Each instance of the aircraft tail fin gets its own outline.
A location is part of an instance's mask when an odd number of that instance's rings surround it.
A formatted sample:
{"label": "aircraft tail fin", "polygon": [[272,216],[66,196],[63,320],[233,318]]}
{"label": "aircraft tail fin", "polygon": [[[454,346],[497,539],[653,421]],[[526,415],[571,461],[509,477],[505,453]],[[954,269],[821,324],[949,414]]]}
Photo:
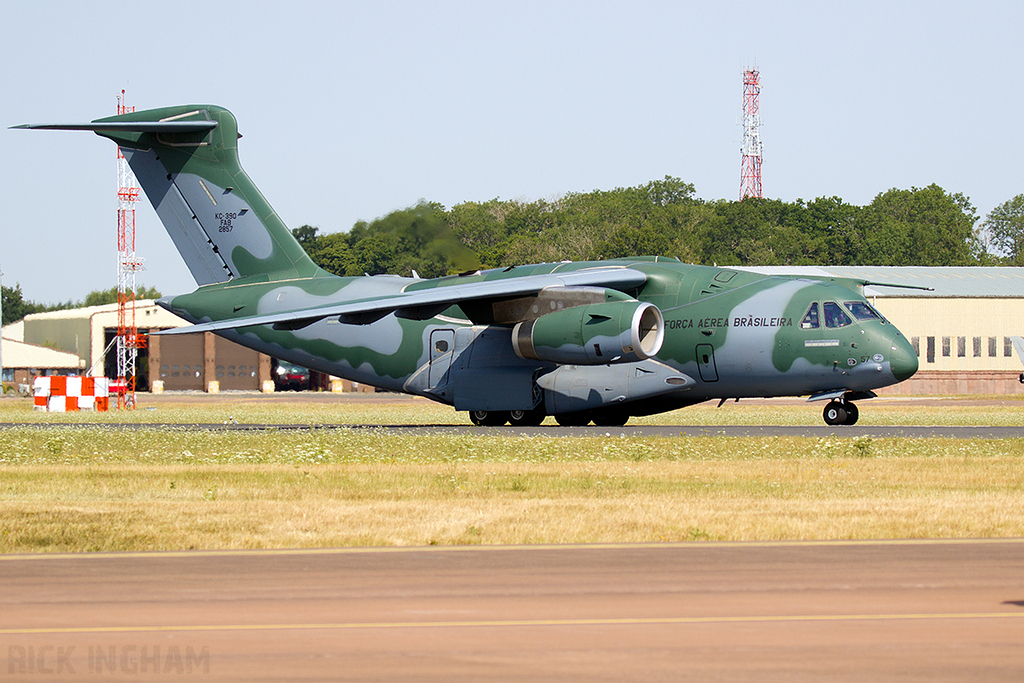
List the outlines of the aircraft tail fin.
{"label": "aircraft tail fin", "polygon": [[264,275],[272,280],[314,276],[319,270],[241,167],[238,159],[236,118],[226,109],[212,105],[186,105],[135,112],[97,120],[86,124],[47,124],[25,125],[18,128],[88,130],[117,142],[198,285],[226,282],[234,278]]}

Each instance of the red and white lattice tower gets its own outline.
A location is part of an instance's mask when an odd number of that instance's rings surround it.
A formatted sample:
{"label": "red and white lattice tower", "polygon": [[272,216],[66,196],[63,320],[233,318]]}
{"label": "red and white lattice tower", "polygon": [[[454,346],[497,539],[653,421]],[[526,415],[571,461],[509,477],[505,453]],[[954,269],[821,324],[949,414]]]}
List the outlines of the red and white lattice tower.
{"label": "red and white lattice tower", "polygon": [[760,85],[758,70],[749,69],[744,71],[743,114],[743,130],[740,200],[749,197],[763,198],[761,169],[762,159],[762,144],[760,140],[759,130],[761,121],[759,113],[759,101]]}
{"label": "red and white lattice tower", "polygon": [[[138,350],[146,347],[146,339],[138,333],[135,316],[135,273],[143,268],[142,261],[136,254],[135,205],[140,195],[140,189],[124,155],[118,147],[117,154],[118,197],[117,233],[118,249],[117,280],[118,304],[117,358],[117,408],[135,408],[136,366]],[[125,91],[123,90],[118,98],[117,115],[134,112],[135,108],[125,106]]]}

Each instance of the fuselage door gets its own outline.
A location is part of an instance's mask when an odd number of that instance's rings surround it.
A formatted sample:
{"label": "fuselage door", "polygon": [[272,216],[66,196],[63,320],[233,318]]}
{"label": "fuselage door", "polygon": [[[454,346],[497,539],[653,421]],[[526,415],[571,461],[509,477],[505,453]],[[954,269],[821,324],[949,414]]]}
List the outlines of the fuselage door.
{"label": "fuselage door", "polygon": [[430,362],[428,378],[429,388],[433,388],[447,382],[445,376],[450,368],[453,356],[455,332],[453,329],[436,329],[431,332],[430,341]]}
{"label": "fuselage door", "polygon": [[696,356],[700,375],[702,380],[706,382],[714,382],[718,381],[718,376],[714,356],[714,348],[712,344],[698,344],[696,348]]}

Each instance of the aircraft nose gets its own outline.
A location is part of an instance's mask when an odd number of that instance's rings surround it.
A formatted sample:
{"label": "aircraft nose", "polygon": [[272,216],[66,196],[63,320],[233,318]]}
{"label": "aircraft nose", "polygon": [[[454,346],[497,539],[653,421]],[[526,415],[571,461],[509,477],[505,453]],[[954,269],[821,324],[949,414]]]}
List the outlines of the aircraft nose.
{"label": "aircraft nose", "polygon": [[919,361],[917,355],[908,340],[899,333],[892,340],[891,349],[889,356],[891,371],[895,379],[899,382],[907,379],[916,373],[919,367]]}

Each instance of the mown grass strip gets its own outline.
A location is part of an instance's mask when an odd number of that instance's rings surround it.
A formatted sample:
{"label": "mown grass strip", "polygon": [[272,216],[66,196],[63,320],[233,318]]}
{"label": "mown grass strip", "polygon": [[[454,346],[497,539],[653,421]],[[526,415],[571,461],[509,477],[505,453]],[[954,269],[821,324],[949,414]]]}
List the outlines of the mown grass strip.
{"label": "mown grass strip", "polygon": [[1019,476],[1022,445],[1015,441],[879,440],[862,447],[847,439],[521,439],[494,437],[423,437],[285,433],[207,435],[208,444],[183,431],[137,445],[139,450],[111,452],[73,434],[56,450],[43,434],[20,435],[19,456],[4,442],[7,464],[0,465],[0,552],[112,551],[452,544],[593,543],[673,541],[1024,536],[1024,484]]}
{"label": "mown grass strip", "polygon": [[[424,399],[405,399],[389,402],[378,400],[367,401],[358,397],[325,394],[296,398],[293,403],[278,397],[265,397],[258,394],[238,394],[169,398],[138,394],[139,409],[132,411],[50,413],[34,411],[29,399],[0,399],[0,422],[91,423],[198,423],[413,425],[469,425],[467,415]],[[876,399],[860,403],[860,425],[1024,426],[1024,395],[999,396],[1000,402],[1013,404],[1012,409],[999,405],[976,405],[971,397],[950,397],[954,407],[937,407],[932,401],[908,399]],[[788,403],[745,400],[738,403],[727,403],[719,409],[713,401],[664,414],[631,419],[631,424],[695,425],[821,425],[823,404],[802,402]],[[548,417],[547,424],[554,424],[554,420]]]}
{"label": "mown grass strip", "polygon": [[[808,539],[974,538],[1024,536],[1024,480],[1019,475],[1024,449],[1022,440],[899,439],[775,437],[711,438],[570,438],[463,435],[414,435],[369,429],[196,432],[186,429],[57,428],[45,430],[18,427],[0,430],[0,553],[316,547],[720,541]],[[334,405],[266,405],[252,402],[159,408],[159,422],[273,421],[315,423]],[[335,418],[373,424],[428,423],[451,410],[422,402],[393,404],[342,404],[361,412]],[[928,407],[932,424],[997,423],[988,407],[968,406],[938,412]],[[768,417],[765,405],[729,411],[699,406],[674,415],[710,421],[711,416],[738,415],[749,424]],[[807,406],[771,406],[772,424],[805,419]],[[876,419],[908,418],[906,406],[880,404]],[[20,401],[0,402],[0,414],[18,413]],[[1019,411],[1001,409],[1004,425],[1019,421]],[[80,419],[22,411],[36,420]],[[113,414],[121,421],[145,412]]]}

